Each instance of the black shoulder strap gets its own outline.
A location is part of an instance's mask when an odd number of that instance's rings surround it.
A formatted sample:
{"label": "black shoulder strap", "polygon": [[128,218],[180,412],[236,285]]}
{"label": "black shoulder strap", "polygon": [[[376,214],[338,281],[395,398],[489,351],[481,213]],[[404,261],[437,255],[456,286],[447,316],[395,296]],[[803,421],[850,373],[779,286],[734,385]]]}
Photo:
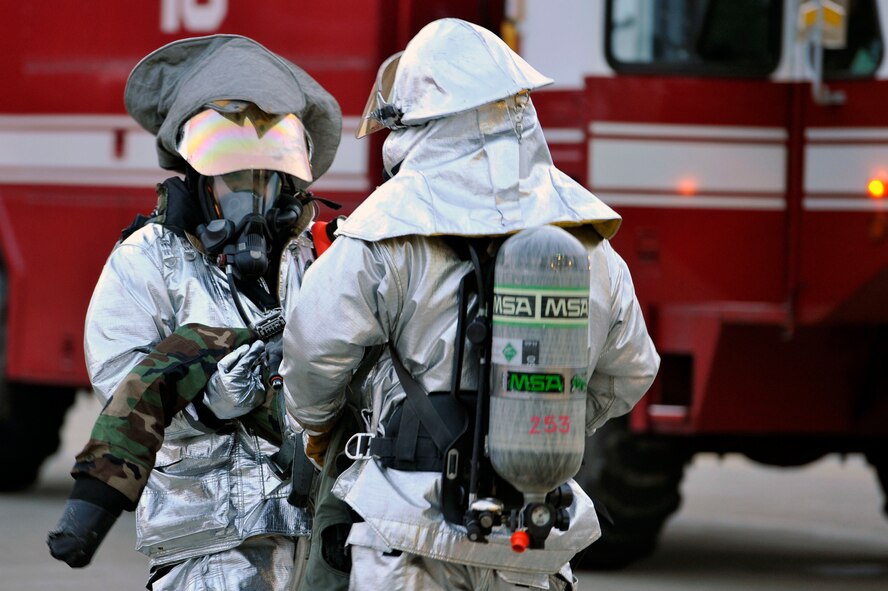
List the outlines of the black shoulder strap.
{"label": "black shoulder strap", "polygon": [[149,223],[160,223],[176,234],[184,237],[185,233],[196,234],[196,226],[202,222],[203,215],[195,197],[184,180],[178,177],[171,177],[156,186],[157,202],[155,209],[147,216],[139,213],[130,225],[121,231],[120,241],[124,240],[136,231]]}
{"label": "black shoulder strap", "polygon": [[196,228],[203,220],[204,216],[196,196],[187,183],[178,177],[171,177],[160,184],[159,191],[161,186],[166,192],[166,205],[165,218],[162,222],[167,228],[181,236],[186,232],[196,236]]}
{"label": "black shoulder strap", "polygon": [[[484,237],[471,238],[456,236],[448,236],[444,239],[462,261],[472,261],[472,268],[461,280],[458,293],[458,316],[451,390],[453,394],[461,390],[461,379],[466,341],[470,341],[477,347],[489,347],[489,316],[492,310],[494,264],[501,240]],[[479,308],[474,318],[468,318],[468,306],[469,298],[473,292],[477,296]],[[481,351],[484,358],[490,360],[489,351]],[[484,307],[484,314],[479,314]],[[484,315],[488,316],[485,321]]]}
{"label": "black shoulder strap", "polygon": [[[468,408],[462,409],[460,381],[467,335],[471,340],[476,318],[467,323],[469,294],[485,290],[485,296],[479,297],[481,304],[489,299],[486,295],[492,268],[491,261],[487,254],[490,243],[488,238],[476,239],[448,236],[443,238],[461,260],[472,260],[472,270],[461,279],[458,295],[458,314],[451,392],[429,394],[407,371],[393,344],[389,343],[393,365],[407,399],[390,419],[391,436],[374,438],[370,445],[371,453],[400,469],[439,470],[443,456],[466,433]],[[479,384],[478,393],[471,396],[473,408],[486,403],[482,399],[488,390]],[[477,346],[488,347],[485,338]],[[436,450],[428,449],[432,442]],[[485,259],[482,266],[481,257]]]}

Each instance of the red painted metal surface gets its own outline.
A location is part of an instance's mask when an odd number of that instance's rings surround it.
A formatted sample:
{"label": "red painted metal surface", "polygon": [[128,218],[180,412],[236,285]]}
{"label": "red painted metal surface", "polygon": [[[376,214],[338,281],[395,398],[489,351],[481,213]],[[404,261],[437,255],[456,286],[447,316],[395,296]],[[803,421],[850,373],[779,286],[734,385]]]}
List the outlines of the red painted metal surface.
{"label": "red painted metal surface", "polygon": [[[139,3],[96,2],[80,5],[41,1],[12,3],[0,24],[0,48],[3,52],[2,73],[6,86],[17,91],[4,93],[0,110],[5,115],[56,115],[123,114],[123,90],[128,73],[141,58],[158,47],[179,38],[219,32],[248,35],[303,67],[338,98],[346,114],[355,115],[362,109],[378,63],[389,52],[380,39],[384,31],[379,17],[390,2],[354,0],[338,10],[333,23],[331,11],[322,4],[304,3],[296,10],[290,2],[269,0],[260,9],[248,3],[228,2],[226,16],[215,31],[162,33],[160,29],[162,1]],[[121,229],[139,212],[148,213],[156,200],[150,188],[132,190],[55,185],[0,186],[0,226],[3,230],[3,257],[8,276],[8,354],[6,370],[7,379],[37,383],[87,385],[82,348],[83,317],[98,274]],[[349,210],[365,196],[353,192],[324,195],[347,205]],[[125,133],[121,130],[114,138],[119,157],[125,149]]]}
{"label": "red painted metal surface", "polygon": [[[785,212],[700,209],[693,209],[694,196],[687,196],[688,208],[656,208],[634,207],[626,210],[622,227],[614,242],[632,270],[638,292],[647,306],[677,303],[684,305],[717,302],[763,302],[778,304],[785,300]],[[585,128],[592,122],[642,123],[766,127],[786,127],[788,87],[761,80],[748,81],[637,77],[587,78]],[[591,179],[590,188],[597,192],[615,192]],[[681,143],[695,138],[680,135],[668,140]],[[644,177],[645,162],[638,161],[638,175]]]}
{"label": "red painted metal surface", "polygon": [[[888,206],[865,211],[806,211],[801,221],[798,238],[800,251],[798,276],[799,280],[798,301],[800,322],[819,322],[865,324],[888,322],[888,245]],[[829,84],[831,89],[842,91],[846,97],[845,106],[817,106],[806,96],[804,117],[807,127],[826,128],[888,128],[888,112],[884,107],[888,99],[888,81],[868,80]],[[888,139],[845,140],[844,146],[864,146],[888,151]],[[855,193],[834,195],[839,199],[866,198],[867,176],[854,180],[859,190]],[[809,140],[809,144],[822,145],[824,141]],[[882,165],[888,169],[888,160]]]}
{"label": "red painted metal surface", "polygon": [[[181,38],[217,33],[241,34],[253,38],[306,70],[337,98],[346,117],[356,118],[362,112],[381,60],[402,48],[419,28],[434,17],[457,16],[495,28],[502,18],[502,2],[480,3],[467,0],[415,3],[408,0],[343,0],[333,9],[329,4],[275,0],[248,2],[201,0],[160,0],[136,3],[115,2],[61,3],[48,0],[9,2],[0,21],[0,75],[7,90],[0,97],[0,115],[42,116],[124,115],[123,92],[127,76],[140,59],[158,47]],[[8,278],[8,352],[5,369],[6,379],[35,383],[88,386],[82,351],[83,320],[88,302],[102,266],[121,229],[138,213],[148,213],[156,203],[152,189],[69,186],[54,178],[52,184],[0,185],[0,260]],[[322,191],[322,196],[346,205],[340,212],[323,209],[322,219],[351,211],[367,194],[355,191]],[[369,139],[368,178],[371,187],[379,182],[381,137]],[[215,7],[224,6],[224,17],[212,27],[197,31],[187,13],[203,13],[203,23]],[[127,153],[128,132],[116,129],[112,148],[118,161]],[[172,31],[162,32],[162,20],[172,21]]]}
{"label": "red painted metal surface", "polygon": [[362,109],[379,64],[386,49],[381,38],[382,18],[394,2],[382,0],[347,0],[338,3],[334,12],[324,3],[294,3],[283,0],[264,0],[260,2],[226,2],[225,17],[213,31],[195,31],[180,27],[175,33],[162,33],[161,28],[162,9],[165,4],[201,4],[192,1],[121,3],[117,2],[61,3],[45,0],[14,2],[4,8],[4,18],[0,24],[0,49],[3,53],[3,77],[9,88],[17,88],[18,92],[4,94],[1,111],[7,113],[123,113],[123,90],[127,74],[141,58],[162,45],[180,38],[215,33],[229,33],[249,36],[296,63],[311,74],[340,101],[345,112],[354,114]]}
{"label": "red painted metal surface", "polygon": [[[847,93],[846,107],[818,107],[811,103],[809,86],[758,79],[617,76],[588,78],[582,91],[537,91],[533,98],[558,167],[595,191],[620,196],[640,192],[635,187],[607,187],[588,175],[596,155],[588,149],[592,140],[626,138],[614,131],[592,134],[591,122],[784,129],[784,139],[721,138],[721,145],[759,144],[785,147],[785,192],[741,193],[753,197],[784,199],[785,207],[774,210],[693,208],[693,195],[687,196],[689,207],[617,206],[625,221],[613,243],[629,264],[650,327],[665,364],[691,359],[687,389],[678,402],[659,379],[632,415],[634,427],[672,433],[730,434],[801,433],[885,435],[888,428],[888,402],[861,394],[881,366],[882,337],[873,324],[888,322],[888,212],[823,212],[804,209],[805,152],[808,128],[888,127],[888,82],[861,81],[829,84]],[[184,37],[220,31],[248,35],[303,67],[338,98],[347,117],[359,116],[381,60],[400,49],[425,22],[444,16],[458,16],[495,28],[502,17],[502,2],[413,2],[409,0],[347,0],[336,5],[265,0],[255,3],[228,1],[226,17],[213,31],[161,33],[161,6],[211,5],[213,0],[162,0],[139,3],[100,2],[72,4],[36,0],[9,5],[0,24],[0,76],[13,91],[0,96],[0,113],[18,115],[123,115],[122,93],[127,74],[139,59],[162,44]],[[8,378],[36,383],[86,385],[82,348],[82,324],[89,297],[101,267],[122,226],[154,205],[154,196],[146,189],[0,184],[0,254],[9,279]],[[366,171],[371,186],[379,182],[381,133],[371,139]],[[703,140],[693,130],[686,135],[631,137],[662,145]],[[357,191],[323,195],[347,204],[346,213],[365,196]],[[119,158],[127,152],[127,133],[116,131],[112,148]],[[742,196],[712,186],[706,193],[716,198]],[[675,198],[664,188],[646,194]],[[645,161],[637,162],[639,179],[645,175]]]}
{"label": "red painted metal surface", "polygon": [[[685,404],[663,404],[668,397],[660,379],[633,413],[633,427],[667,433],[726,435],[785,434],[888,435],[888,407],[864,403],[863,384],[878,370],[872,351],[879,342],[874,324],[888,321],[888,246],[888,219],[885,212],[816,212],[803,208],[806,132],[811,127],[885,127],[888,122],[876,104],[888,98],[884,83],[873,81],[842,85],[853,108],[815,107],[807,84],[784,84],[761,80],[732,80],[642,76],[587,79],[581,119],[573,127],[584,132],[586,140],[617,139],[620,135],[594,135],[590,123],[641,124],[629,135],[637,141],[682,143],[702,140],[693,132],[646,136],[637,130],[649,125],[728,126],[783,129],[786,139],[753,142],[785,146],[785,192],[761,195],[783,199],[783,210],[756,210],[626,206],[616,208],[624,215],[623,226],[613,242],[631,268],[635,285],[665,365],[689,357],[692,361]],[[593,191],[615,195],[636,193],[642,190],[601,186],[596,179],[583,177]],[[543,114],[551,116],[543,91],[534,94]],[[678,193],[646,189],[646,194],[676,197]],[[750,143],[742,139],[719,140],[720,145]],[[644,175],[645,161],[636,162],[640,179]],[[553,103],[568,104],[571,97],[559,96]],[[732,196],[715,189],[706,194]],[[594,161],[594,149],[586,157]]]}
{"label": "red painted metal surface", "polygon": [[[544,133],[548,130],[547,139],[552,157],[562,171],[581,183],[586,183],[588,160],[587,142],[582,128],[587,116],[586,97],[585,93],[573,91],[557,91],[539,91],[534,93],[533,102]],[[563,137],[550,133],[555,130],[573,130],[581,140],[567,141]]]}
{"label": "red painted metal surface", "polygon": [[673,124],[689,123],[704,125],[785,126],[787,119],[787,90],[785,85],[759,79],[749,80],[737,79],[636,76],[616,76],[605,78],[586,78],[586,112],[588,121],[610,121]]}
{"label": "red painted metal surface", "polygon": [[88,302],[102,265],[123,228],[131,222],[136,212],[149,212],[157,199],[146,191],[85,187],[56,187],[2,186],[0,190],[0,226],[8,276],[8,320],[7,375],[10,380],[62,385],[87,385],[82,348],[83,323]]}

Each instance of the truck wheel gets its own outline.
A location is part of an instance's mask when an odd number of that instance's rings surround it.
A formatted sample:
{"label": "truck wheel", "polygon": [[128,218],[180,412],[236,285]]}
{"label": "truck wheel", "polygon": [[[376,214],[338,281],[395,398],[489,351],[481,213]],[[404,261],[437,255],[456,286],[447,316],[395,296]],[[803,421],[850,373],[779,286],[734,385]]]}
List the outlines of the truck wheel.
{"label": "truck wheel", "polygon": [[6,321],[8,317],[6,281],[5,271],[0,261],[0,492],[9,492],[25,489],[36,481],[42,462],[57,450],[60,442],[59,433],[67,411],[74,401],[76,388],[51,387],[8,382],[5,377],[7,342]]}
{"label": "truck wheel", "polygon": [[75,400],[76,388],[51,387],[14,383],[6,383],[1,385],[5,390],[7,409],[6,415],[0,422],[0,492],[9,492],[22,490],[32,485],[37,479],[41,463],[58,449],[60,442],[60,432],[67,410]]}
{"label": "truck wheel", "polygon": [[587,441],[584,465],[576,477],[577,481],[595,502],[602,528],[602,537],[576,556],[572,562],[574,567],[601,570],[620,569],[651,554],[655,548],[659,534],[666,520],[681,505],[680,483],[690,455],[681,440],[646,434],[634,434],[629,431],[626,416],[610,421]]}
{"label": "truck wheel", "polygon": [[882,489],[883,497],[883,511],[888,517],[888,453],[879,451],[881,452],[868,452],[866,455],[867,459],[875,470]]}

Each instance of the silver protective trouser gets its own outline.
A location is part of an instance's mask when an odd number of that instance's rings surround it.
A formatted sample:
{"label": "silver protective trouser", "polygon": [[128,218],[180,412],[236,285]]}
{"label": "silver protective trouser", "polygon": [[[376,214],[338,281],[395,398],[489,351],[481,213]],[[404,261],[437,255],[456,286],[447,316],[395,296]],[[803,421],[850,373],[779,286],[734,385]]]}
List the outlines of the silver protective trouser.
{"label": "silver protective trouser", "polygon": [[305,551],[308,543],[307,538],[290,538],[279,536],[264,536],[249,539],[236,548],[204,556],[188,559],[178,564],[150,583],[152,591],[233,591],[238,590],[261,591],[295,591],[298,587]]}
{"label": "silver protective trouser", "polygon": [[[176,415],[164,432],[164,442],[136,511],[137,549],[148,556],[152,568],[225,552],[256,536],[309,536],[310,516],[287,502],[291,484],[273,458],[278,447],[254,434],[238,420],[227,421],[222,429],[214,430],[202,424],[191,408]],[[162,339],[187,322],[219,327],[245,326],[235,306],[224,272],[190,241],[153,222],[136,231],[114,249],[104,267],[90,303],[85,326],[85,357],[95,395],[106,402],[130,370]],[[282,255],[278,296],[283,303],[298,291],[306,264],[312,258],[310,242],[304,236],[290,240]],[[241,298],[248,314],[255,317],[260,311],[247,297]]]}
{"label": "silver protective trouser", "polygon": [[508,573],[489,568],[474,567],[432,559],[408,553],[386,552],[359,546],[351,546],[351,552],[353,568],[349,587],[350,591],[378,591],[382,589],[389,591],[452,591],[458,589],[481,591],[518,591],[531,589],[547,589],[551,591],[569,591],[575,588],[576,581],[568,564],[556,575],[516,573]]}

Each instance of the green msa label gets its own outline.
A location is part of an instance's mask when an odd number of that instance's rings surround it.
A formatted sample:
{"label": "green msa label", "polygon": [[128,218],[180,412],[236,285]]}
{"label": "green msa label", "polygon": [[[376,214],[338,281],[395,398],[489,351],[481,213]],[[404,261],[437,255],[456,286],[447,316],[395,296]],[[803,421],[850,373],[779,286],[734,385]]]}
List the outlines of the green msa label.
{"label": "green msa label", "polygon": [[565,388],[565,382],[564,378],[561,374],[543,373],[506,372],[506,390],[511,391],[541,393],[563,393]]}
{"label": "green msa label", "polygon": [[526,288],[497,285],[494,289],[494,302],[493,323],[503,324],[538,325],[572,327],[582,327],[588,324],[588,288]]}

